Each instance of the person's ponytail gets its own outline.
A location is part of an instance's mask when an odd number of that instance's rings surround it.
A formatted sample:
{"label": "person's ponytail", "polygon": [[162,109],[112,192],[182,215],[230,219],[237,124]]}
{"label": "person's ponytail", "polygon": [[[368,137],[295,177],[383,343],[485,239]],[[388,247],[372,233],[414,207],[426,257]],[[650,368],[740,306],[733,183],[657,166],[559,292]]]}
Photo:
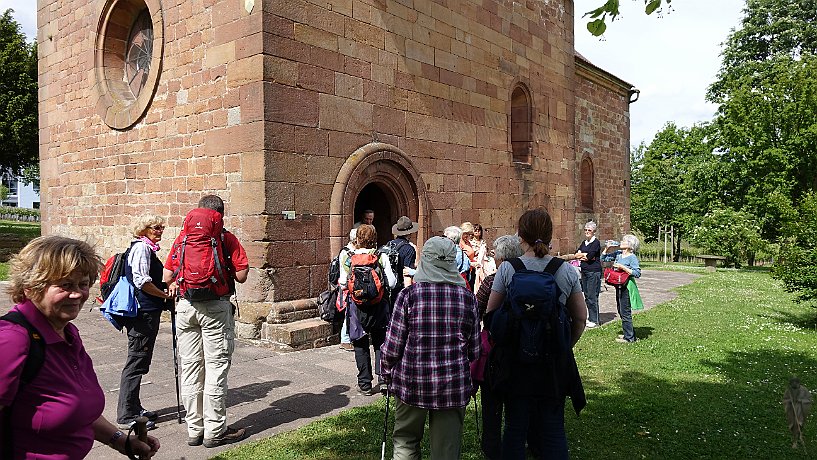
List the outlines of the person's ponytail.
{"label": "person's ponytail", "polygon": [[549,245],[541,240],[536,240],[531,246],[535,253],[536,257],[541,258],[548,254],[549,250]]}

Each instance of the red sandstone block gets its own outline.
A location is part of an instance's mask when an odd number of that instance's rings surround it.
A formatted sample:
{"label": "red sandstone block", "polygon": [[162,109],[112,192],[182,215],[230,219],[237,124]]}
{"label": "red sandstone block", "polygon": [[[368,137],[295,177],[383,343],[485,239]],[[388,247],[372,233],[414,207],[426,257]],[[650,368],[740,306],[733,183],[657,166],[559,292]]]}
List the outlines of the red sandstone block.
{"label": "red sandstone block", "polygon": [[[317,126],[319,117],[318,107],[318,93],[311,91],[294,88],[272,83],[265,83],[265,92],[267,96],[265,102],[267,119],[285,123],[307,126]],[[299,110],[291,110],[296,106]]]}
{"label": "red sandstone block", "polygon": [[329,132],[316,128],[304,127],[296,126],[294,131],[295,139],[295,152],[311,155],[324,156],[328,155],[328,142]]}
{"label": "red sandstone block", "polygon": [[406,117],[404,112],[402,111],[380,106],[375,106],[373,112],[373,125],[376,132],[399,136],[405,136],[406,130]]}
{"label": "red sandstone block", "polygon": [[335,157],[346,158],[357,149],[371,141],[371,136],[367,134],[359,134],[335,131],[329,131],[329,156]]}

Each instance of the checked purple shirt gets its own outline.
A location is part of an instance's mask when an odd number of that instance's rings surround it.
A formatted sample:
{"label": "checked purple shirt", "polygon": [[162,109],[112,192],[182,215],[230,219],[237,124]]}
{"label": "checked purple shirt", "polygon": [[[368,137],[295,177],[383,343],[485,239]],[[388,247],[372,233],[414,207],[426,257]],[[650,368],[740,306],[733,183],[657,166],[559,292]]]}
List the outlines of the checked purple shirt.
{"label": "checked purple shirt", "polygon": [[385,380],[390,383],[390,392],[406,404],[426,409],[449,409],[467,406],[471,392],[470,361],[479,357],[480,345],[476,298],[467,288],[448,284],[416,283],[401,291],[397,299],[385,341],[381,348],[381,368]]}

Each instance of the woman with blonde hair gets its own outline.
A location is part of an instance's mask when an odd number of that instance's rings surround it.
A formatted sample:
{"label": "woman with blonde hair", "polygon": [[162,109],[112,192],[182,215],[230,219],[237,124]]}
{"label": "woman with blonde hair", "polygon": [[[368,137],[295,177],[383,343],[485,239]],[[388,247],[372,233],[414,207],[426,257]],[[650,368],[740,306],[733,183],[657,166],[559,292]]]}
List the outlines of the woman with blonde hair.
{"label": "woman with blonde hair", "polygon": [[[129,452],[142,458],[150,458],[160,447],[158,440],[148,435],[146,443],[139,441],[135,435],[126,435],[104,418],[105,396],[93,368],[93,364],[84,347],[77,328],[72,323],[89,297],[91,287],[103,265],[91,246],[84,242],[60,236],[47,236],[33,239],[11,261],[9,294],[16,304],[0,323],[0,406],[6,425],[0,434],[0,457],[75,460],[85,458],[96,440],[106,444],[124,455]],[[33,376],[26,374],[26,365],[32,358],[36,341],[39,337],[45,349],[39,371]]]}
{"label": "woman with blonde hair", "polygon": [[165,229],[164,218],[154,215],[146,215],[139,218],[133,226],[133,235],[135,239],[128,251],[127,262],[124,273],[135,288],[134,293],[138,303],[138,308],[135,317],[118,317],[117,321],[127,330],[128,344],[128,354],[121,375],[117,415],[117,421],[122,428],[130,427],[140,415],[149,418],[148,429],[154,428],[158,414],[143,407],[140,400],[140,389],[142,376],[148,373],[152,359],[162,311],[172,307],[172,297],[167,290],[167,284],[163,282],[162,277],[164,267],[156,254]]}

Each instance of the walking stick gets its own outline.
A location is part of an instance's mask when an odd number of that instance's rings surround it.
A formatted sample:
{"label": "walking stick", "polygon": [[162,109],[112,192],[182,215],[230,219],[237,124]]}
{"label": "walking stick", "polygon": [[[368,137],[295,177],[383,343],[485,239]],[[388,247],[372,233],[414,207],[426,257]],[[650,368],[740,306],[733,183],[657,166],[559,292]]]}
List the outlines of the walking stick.
{"label": "walking stick", "polygon": [[175,382],[177,405],[177,419],[179,424],[183,424],[181,413],[180,388],[179,379],[178,348],[176,330],[176,323],[175,300],[171,313],[172,343],[173,350]]}
{"label": "walking stick", "polygon": [[386,393],[386,402],[385,413],[383,434],[383,438],[381,448],[381,460],[385,460],[385,453],[387,436],[388,428],[388,418],[390,405],[389,404],[390,392],[387,386]]}
{"label": "walking stick", "polygon": [[[134,429],[136,435],[138,439],[142,442],[147,443],[147,426],[148,418],[144,416],[140,416],[136,418]],[[149,457],[140,455],[138,459],[148,459]]]}

